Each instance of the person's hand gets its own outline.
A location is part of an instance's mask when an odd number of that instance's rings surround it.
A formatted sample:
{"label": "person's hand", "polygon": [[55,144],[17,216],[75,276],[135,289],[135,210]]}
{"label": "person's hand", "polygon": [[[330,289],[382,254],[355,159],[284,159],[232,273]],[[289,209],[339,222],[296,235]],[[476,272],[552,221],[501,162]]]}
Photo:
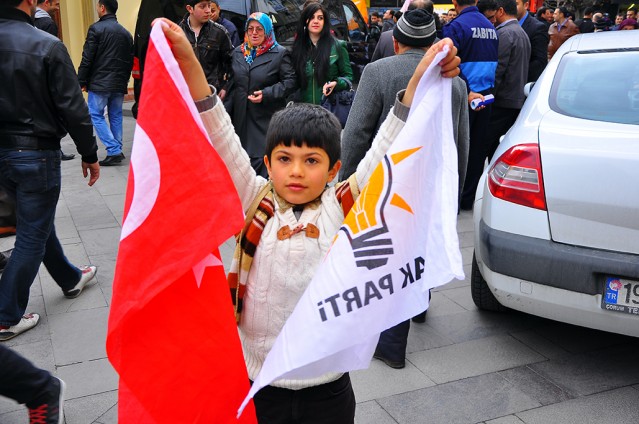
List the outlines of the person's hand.
{"label": "person's hand", "polygon": [[225,89],[221,89],[218,94],[219,98],[223,101],[225,98],[227,93]]}
{"label": "person's hand", "polygon": [[[468,103],[470,106],[471,101],[475,99],[481,99],[481,101],[484,101],[485,99],[483,95],[482,94],[471,91],[468,96]],[[474,111],[479,111],[485,108],[485,106],[483,105],[474,109]]]}
{"label": "person's hand", "polygon": [[261,103],[263,99],[263,92],[260,90],[256,91],[254,91],[253,94],[252,94],[248,96],[248,100],[256,104]]}
{"label": "person's hand", "polygon": [[323,91],[324,96],[328,96],[330,95],[337,84],[337,82],[336,81],[332,81],[324,84],[322,92]]}
{"label": "person's hand", "polygon": [[191,96],[195,100],[201,100],[212,94],[201,66],[195,55],[192,47],[181,28],[177,24],[166,18],[156,18],[151,25],[162,24],[162,29],[169,43],[172,52],[184,76],[190,91]]}
{"label": "person's hand", "polygon": [[82,161],[81,166],[82,164],[83,175],[85,179],[90,173],[88,185],[91,186],[97,181],[100,175],[100,167],[98,162],[90,164]]}
{"label": "person's hand", "polygon": [[88,92],[87,86],[82,86],[81,89],[83,92]]}
{"label": "person's hand", "polygon": [[446,38],[431,46],[418,65],[413,75],[410,80],[403,98],[402,103],[407,106],[411,105],[416,88],[421,78],[439,52],[443,51],[445,45],[449,48],[447,55],[438,63],[441,67],[441,76],[448,78],[452,78],[460,74],[459,65],[461,61],[457,54],[457,49],[450,38]]}

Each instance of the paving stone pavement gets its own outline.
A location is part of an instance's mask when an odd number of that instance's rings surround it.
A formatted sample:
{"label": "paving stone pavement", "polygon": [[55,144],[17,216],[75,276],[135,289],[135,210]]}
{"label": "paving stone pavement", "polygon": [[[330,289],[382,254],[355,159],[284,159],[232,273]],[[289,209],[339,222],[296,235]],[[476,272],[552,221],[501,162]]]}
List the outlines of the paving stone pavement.
{"label": "paving stone pavement", "polygon": [[[472,302],[469,285],[473,238],[472,214],[464,211],[457,220],[466,277],[465,281],[455,281],[434,291],[426,323],[412,325],[409,340],[406,369],[395,370],[374,359],[368,369],[351,373],[357,400],[356,423],[361,424],[451,424],[456,423],[507,424],[638,423],[639,419],[639,340],[558,323],[518,313],[488,313],[479,311]],[[124,132],[126,162],[122,166],[102,167],[100,181],[91,189],[82,177],[79,158],[63,163],[63,185],[56,217],[57,231],[69,260],[78,265],[89,263],[99,266],[96,281],[76,300],[65,299],[45,269],[41,269],[32,287],[28,311],[39,312],[43,317],[38,327],[6,343],[41,367],[51,371],[66,381],[68,388],[65,410],[67,424],[117,424],[117,375],[106,358],[105,337],[122,216],[134,124],[132,117],[125,117]],[[0,424],[22,424],[28,421],[25,407],[0,397]],[[228,242],[221,248],[225,261],[231,256],[232,244]],[[71,142],[67,137],[63,142],[63,152],[76,152]],[[13,238],[0,239],[0,250],[12,246]],[[99,156],[104,158],[105,150],[100,146]]]}

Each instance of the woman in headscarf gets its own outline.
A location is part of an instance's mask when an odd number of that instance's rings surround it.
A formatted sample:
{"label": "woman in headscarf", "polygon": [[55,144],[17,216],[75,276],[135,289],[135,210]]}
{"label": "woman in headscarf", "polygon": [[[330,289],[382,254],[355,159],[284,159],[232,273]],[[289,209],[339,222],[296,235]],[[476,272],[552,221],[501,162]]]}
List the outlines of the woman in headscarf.
{"label": "woman in headscarf", "polygon": [[307,2],[301,14],[292,51],[293,61],[299,84],[301,102],[320,104],[322,99],[322,95],[328,96],[333,93],[349,89],[350,85],[346,80],[352,83],[353,79],[353,74],[345,42],[337,39],[331,34],[331,27],[328,13],[324,6],[317,2]]}
{"label": "woman in headscarf", "polygon": [[233,124],[244,148],[250,157],[255,172],[267,178],[267,172],[264,163],[266,133],[272,114],[285,107],[287,97],[295,90],[296,84],[295,73],[289,52],[276,41],[270,16],[257,12],[250,15],[246,22],[244,42],[233,51],[232,62],[233,75],[225,105],[232,119]]}

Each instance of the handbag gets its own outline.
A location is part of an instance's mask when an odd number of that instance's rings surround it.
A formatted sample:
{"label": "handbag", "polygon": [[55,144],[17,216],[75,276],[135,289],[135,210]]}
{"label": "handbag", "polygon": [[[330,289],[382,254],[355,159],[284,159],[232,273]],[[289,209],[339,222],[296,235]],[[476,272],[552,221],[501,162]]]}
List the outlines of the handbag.
{"label": "handbag", "polygon": [[322,96],[321,106],[335,115],[340,122],[342,128],[344,128],[353,102],[355,95],[355,91],[352,86],[352,84],[348,79],[340,77],[339,79],[345,81],[348,85],[348,89],[338,92],[334,92],[328,96]]}

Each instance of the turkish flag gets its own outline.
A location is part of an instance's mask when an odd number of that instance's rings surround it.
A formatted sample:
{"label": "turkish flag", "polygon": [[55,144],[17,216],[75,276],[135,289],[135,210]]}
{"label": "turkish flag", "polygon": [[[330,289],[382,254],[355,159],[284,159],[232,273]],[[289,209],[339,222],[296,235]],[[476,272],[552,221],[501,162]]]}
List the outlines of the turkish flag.
{"label": "turkish flag", "polygon": [[218,246],[239,230],[244,222],[241,204],[226,167],[211,144],[182,75],[159,24],[152,31],[146,58],[144,83],[132,153],[122,232],[116,266],[107,340],[108,357],[120,376],[119,423],[256,423],[254,409],[237,420],[236,411],[249,387],[249,382],[223,267],[217,253]]}

